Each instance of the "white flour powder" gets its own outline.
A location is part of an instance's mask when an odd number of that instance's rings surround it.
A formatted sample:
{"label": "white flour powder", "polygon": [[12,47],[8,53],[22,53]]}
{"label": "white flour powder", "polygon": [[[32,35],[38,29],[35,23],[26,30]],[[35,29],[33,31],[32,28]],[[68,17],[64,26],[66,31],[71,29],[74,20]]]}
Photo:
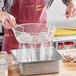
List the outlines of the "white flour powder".
{"label": "white flour powder", "polygon": [[50,37],[48,36],[49,35],[44,32],[41,32],[38,37],[38,40],[39,42],[50,41]]}
{"label": "white flour powder", "polygon": [[39,42],[50,41],[50,37],[48,36],[49,35],[44,32],[41,32],[38,36],[34,35],[36,36],[32,36],[28,33],[24,32],[20,34],[16,37],[18,42],[21,43],[27,43],[31,42],[35,43]]}
{"label": "white flour powder", "polygon": [[32,38],[29,34],[29,33],[24,32],[20,34],[16,37],[18,42],[21,43],[27,43],[32,41]]}

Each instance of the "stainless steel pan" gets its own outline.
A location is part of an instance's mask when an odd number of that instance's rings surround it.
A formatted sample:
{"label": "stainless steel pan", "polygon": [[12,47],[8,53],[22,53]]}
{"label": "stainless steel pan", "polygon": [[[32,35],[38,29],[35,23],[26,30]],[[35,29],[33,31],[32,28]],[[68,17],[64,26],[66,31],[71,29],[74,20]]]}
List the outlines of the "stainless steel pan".
{"label": "stainless steel pan", "polygon": [[[51,50],[52,53],[49,60],[47,57],[44,61],[42,61],[38,59],[37,61],[29,62],[18,62],[17,60],[17,56],[16,58],[18,51],[21,49],[17,49],[15,50],[11,50],[11,52],[16,61],[17,61],[18,65],[17,65],[21,75],[23,76],[28,75],[40,74],[51,73],[57,73],[61,71],[62,67],[62,60],[64,59],[63,56],[58,53],[55,49]],[[36,54],[39,58],[38,54],[40,54],[38,53],[39,49],[37,47],[36,51],[38,52],[36,52],[37,54]],[[46,51],[47,51],[47,50],[46,49]]]}

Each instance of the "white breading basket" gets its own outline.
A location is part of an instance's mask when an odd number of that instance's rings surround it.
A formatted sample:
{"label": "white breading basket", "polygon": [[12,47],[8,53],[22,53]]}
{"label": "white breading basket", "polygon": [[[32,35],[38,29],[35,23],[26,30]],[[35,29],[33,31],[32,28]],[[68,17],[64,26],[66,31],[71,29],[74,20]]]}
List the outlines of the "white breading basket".
{"label": "white breading basket", "polygon": [[50,36],[54,34],[51,34],[48,30],[48,24],[42,23],[24,23],[26,24],[21,24],[19,25],[15,28],[13,28],[13,31],[18,42],[21,43],[36,43],[47,42],[51,41],[52,36]]}

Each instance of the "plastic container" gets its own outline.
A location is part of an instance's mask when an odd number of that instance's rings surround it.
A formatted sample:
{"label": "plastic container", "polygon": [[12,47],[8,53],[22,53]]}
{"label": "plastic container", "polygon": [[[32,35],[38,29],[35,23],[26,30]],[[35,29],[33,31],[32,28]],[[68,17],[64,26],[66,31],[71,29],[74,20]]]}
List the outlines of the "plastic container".
{"label": "plastic container", "polygon": [[64,45],[64,49],[73,49],[74,47],[74,42],[65,42]]}
{"label": "plastic container", "polygon": [[58,50],[60,50],[64,48],[64,44],[62,43],[58,43]]}
{"label": "plastic container", "polygon": [[8,56],[6,52],[0,52],[0,76],[8,76],[8,70],[9,60]]}

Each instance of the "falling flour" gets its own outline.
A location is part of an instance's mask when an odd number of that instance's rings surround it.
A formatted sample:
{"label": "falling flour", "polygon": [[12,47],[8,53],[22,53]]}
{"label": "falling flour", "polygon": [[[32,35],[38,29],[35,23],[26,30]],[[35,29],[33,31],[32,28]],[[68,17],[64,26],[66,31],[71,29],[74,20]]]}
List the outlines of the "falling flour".
{"label": "falling flour", "polygon": [[16,37],[16,38],[19,43],[27,43],[32,41],[32,37],[28,34],[30,33],[23,32]]}
{"label": "falling flour", "polygon": [[16,37],[18,41],[20,44],[23,43],[23,47],[21,51],[18,53],[17,54],[18,58],[17,56],[19,62],[29,62],[36,61],[36,49],[35,51],[36,46],[35,48],[32,46],[28,48],[25,47],[25,43],[28,43],[29,45],[29,42],[35,43],[35,44],[39,42],[40,44],[41,42],[41,46],[39,52],[40,50],[40,56],[39,54],[40,58],[41,61],[46,59],[46,54],[47,56],[46,51],[49,53],[49,59],[50,57],[50,52],[52,51],[49,51],[45,50],[45,47],[43,43],[46,41],[49,42],[50,41],[50,37],[48,36],[49,35],[44,32],[39,33],[39,35],[35,36],[37,35],[33,36],[32,36],[28,33],[24,32],[20,34]]}
{"label": "falling flour", "polygon": [[50,41],[50,37],[48,36],[49,35],[44,32],[39,33],[39,35],[37,37],[36,35],[32,36],[28,33],[24,32],[23,32],[16,37],[16,38],[19,43],[32,43],[30,42],[34,43],[37,43],[47,41],[47,42]]}
{"label": "falling flour", "polygon": [[41,61],[45,60],[46,55],[45,51],[46,51],[43,45],[44,44],[41,44],[40,53],[40,59]]}
{"label": "falling flour", "polygon": [[41,32],[38,36],[38,41],[41,42],[50,41],[50,37],[48,36],[49,35],[44,32]]}

